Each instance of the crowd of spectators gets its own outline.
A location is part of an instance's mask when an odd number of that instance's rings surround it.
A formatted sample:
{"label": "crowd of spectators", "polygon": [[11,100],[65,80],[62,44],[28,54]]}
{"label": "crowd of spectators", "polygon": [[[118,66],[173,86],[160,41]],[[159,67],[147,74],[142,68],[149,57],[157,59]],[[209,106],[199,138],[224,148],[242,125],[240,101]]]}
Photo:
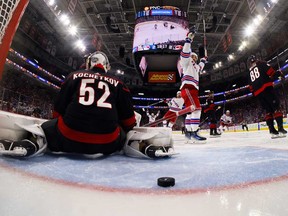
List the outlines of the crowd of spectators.
{"label": "crowd of spectators", "polygon": [[[1,80],[0,81],[0,109],[6,111],[25,115],[38,117],[48,119],[52,117],[53,102],[57,92],[49,87],[42,84],[25,74],[14,70],[5,71]],[[258,101],[255,98],[252,97],[242,100],[220,105],[222,108],[216,111],[216,116],[218,120],[226,110],[230,110],[234,124],[239,125],[245,120],[248,123],[255,123],[265,121],[265,113],[262,109]],[[281,107],[285,118],[287,114],[287,96],[284,92],[288,92],[287,85],[284,90],[282,86],[276,89],[281,102]],[[146,109],[136,109],[136,111],[142,115],[141,126],[142,126],[148,123],[148,118],[146,114]],[[180,116],[173,128],[175,130],[179,130],[183,127],[184,117],[186,116]],[[150,109],[149,113],[156,113],[160,110],[160,116],[156,119],[162,118],[169,108],[154,109]],[[207,117],[203,113],[201,121],[203,121]],[[209,127],[207,124],[203,124],[203,128]],[[163,126],[163,123],[159,123],[158,126]]]}
{"label": "crowd of spectators", "polygon": [[8,70],[4,72],[4,73],[2,78],[0,82],[0,108],[1,110],[20,114],[48,119],[52,117],[53,100],[57,92],[48,87],[25,74],[14,70]]}
{"label": "crowd of spectators", "polygon": [[[221,116],[226,110],[230,110],[231,114],[233,118],[233,123],[236,125],[241,125],[241,122],[245,121],[249,124],[252,123],[256,123],[265,121],[265,117],[266,113],[261,107],[258,100],[253,97],[248,98],[232,102],[225,104],[220,104],[221,108],[216,111],[216,118],[219,122]],[[276,90],[281,103],[281,108],[284,117],[286,117],[288,108],[287,105],[288,101],[287,95],[284,93],[288,91],[287,85],[284,90],[282,86],[276,89]],[[180,130],[183,126],[184,118],[186,116],[180,116],[177,121],[173,128],[175,130]],[[148,118],[145,111],[139,109],[135,110],[142,115],[141,125],[144,125],[148,123]],[[160,116],[156,119],[162,118],[167,111],[168,107],[165,109],[157,109],[159,108],[149,110],[150,113],[157,113],[158,110],[160,110]],[[205,122],[201,128],[208,128],[208,122]],[[201,121],[205,120],[207,116],[204,113],[201,117]],[[163,124],[159,122],[158,126],[163,126]]]}

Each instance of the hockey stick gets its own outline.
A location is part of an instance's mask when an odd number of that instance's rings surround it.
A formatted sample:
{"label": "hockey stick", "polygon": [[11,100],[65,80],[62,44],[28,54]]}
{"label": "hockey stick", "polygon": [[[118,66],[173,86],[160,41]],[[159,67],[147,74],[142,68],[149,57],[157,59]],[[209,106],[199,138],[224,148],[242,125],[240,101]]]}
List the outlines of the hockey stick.
{"label": "hockey stick", "polygon": [[[200,122],[198,127],[201,127],[209,118],[210,117],[206,117],[203,121]],[[215,112],[219,110],[220,108],[221,110],[221,106],[218,106],[216,110],[215,111]]]}
{"label": "hockey stick", "polygon": [[203,16],[202,14],[203,18],[203,41],[204,49],[205,57],[209,56],[207,54],[207,48],[206,33],[206,26],[204,14]]}
{"label": "hockey stick", "polygon": [[166,100],[160,100],[160,101],[150,104],[146,105],[149,107],[149,106],[153,106],[160,103],[164,102]]}
{"label": "hockey stick", "polygon": [[210,117],[206,117],[203,121],[202,120],[198,126],[199,128],[203,125],[205,124],[203,123],[207,123],[206,122],[209,118]]}
{"label": "hockey stick", "polygon": [[[286,95],[288,95],[285,93],[287,93],[285,89],[285,76],[283,81],[281,78],[280,82],[282,87],[283,94]],[[286,97],[284,97],[285,109],[285,110],[287,114],[288,107]],[[278,69],[282,74],[281,69],[278,57],[278,51],[277,53],[277,59]]]}
{"label": "hockey stick", "polygon": [[[157,124],[162,122],[166,120],[169,120],[175,117],[175,114],[170,114],[172,115],[169,115],[166,117],[161,118],[156,120],[156,121],[143,125],[143,127],[148,127],[153,125],[157,125]],[[195,110],[195,106],[192,105],[179,111],[175,112],[177,117],[180,116],[181,116],[190,112],[196,111]]]}

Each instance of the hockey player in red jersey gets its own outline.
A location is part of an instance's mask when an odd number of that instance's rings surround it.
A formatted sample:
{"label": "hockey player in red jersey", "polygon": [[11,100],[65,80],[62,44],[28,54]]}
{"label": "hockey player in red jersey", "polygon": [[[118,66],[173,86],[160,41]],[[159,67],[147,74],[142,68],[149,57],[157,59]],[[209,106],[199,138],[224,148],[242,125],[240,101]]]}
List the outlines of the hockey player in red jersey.
{"label": "hockey player in red jersey", "polygon": [[217,137],[221,135],[217,131],[217,127],[216,112],[216,108],[214,102],[214,92],[212,91],[211,90],[206,100],[206,109],[205,107],[204,112],[207,116],[209,121],[210,135],[210,137]]}
{"label": "hockey player in red jersey", "polygon": [[[272,137],[273,138],[282,137],[286,136],[287,131],[283,127],[283,114],[280,108],[280,102],[278,98],[275,93],[273,85],[273,79],[276,77],[282,77],[283,75],[281,71],[276,71],[268,64],[264,61],[257,60],[255,56],[253,55],[248,58],[249,68],[249,84],[250,90],[254,96],[258,98],[260,102],[262,107],[266,112],[266,117],[265,117],[268,128],[269,126],[269,131]],[[274,118],[277,121],[278,131],[275,128],[273,122]]]}
{"label": "hockey player in red jersey", "polygon": [[199,127],[201,112],[201,107],[200,102],[198,97],[199,87],[199,76],[205,65],[206,59],[204,58],[201,59],[199,64],[197,64],[198,57],[197,54],[191,51],[191,43],[194,37],[195,36],[193,32],[189,32],[185,41],[185,43],[181,52],[180,57],[180,63],[183,69],[183,75],[181,80],[181,84],[180,88],[182,97],[184,99],[185,107],[194,106],[196,110],[186,115],[185,122],[185,127],[186,129],[185,136],[188,142],[192,141],[192,143],[200,141],[201,143],[207,139],[199,135],[198,130],[199,132]]}

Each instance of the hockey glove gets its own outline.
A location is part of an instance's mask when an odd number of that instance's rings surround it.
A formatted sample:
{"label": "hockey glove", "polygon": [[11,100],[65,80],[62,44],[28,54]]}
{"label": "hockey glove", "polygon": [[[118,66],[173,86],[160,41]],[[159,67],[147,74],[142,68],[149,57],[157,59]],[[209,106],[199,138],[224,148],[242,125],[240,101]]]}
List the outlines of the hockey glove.
{"label": "hockey glove", "polygon": [[285,76],[281,70],[279,70],[278,77],[278,78],[280,82],[284,82],[285,80]]}
{"label": "hockey glove", "polygon": [[205,65],[208,61],[208,57],[204,57],[200,59],[200,62],[203,62]]}
{"label": "hockey glove", "polygon": [[192,42],[195,35],[193,32],[189,32],[187,35],[186,40],[185,41],[189,43],[191,43]]}

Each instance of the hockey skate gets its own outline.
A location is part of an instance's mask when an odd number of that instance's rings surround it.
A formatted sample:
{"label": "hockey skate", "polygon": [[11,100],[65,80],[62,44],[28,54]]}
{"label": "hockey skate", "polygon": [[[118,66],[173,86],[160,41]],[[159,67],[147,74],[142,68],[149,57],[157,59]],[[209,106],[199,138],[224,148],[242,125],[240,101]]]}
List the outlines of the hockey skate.
{"label": "hockey skate", "polygon": [[199,130],[199,129],[195,131],[188,131],[185,133],[186,143],[193,144],[204,144],[206,143],[206,139],[208,138],[203,137],[198,134]]}
{"label": "hockey skate", "polygon": [[210,129],[210,138],[216,138],[221,136],[221,133],[218,133],[216,128],[214,129]]}
{"label": "hockey skate", "polygon": [[283,127],[278,129],[279,137],[286,137],[287,133],[287,132]]}
{"label": "hockey skate", "polygon": [[0,155],[10,156],[15,157],[28,157],[31,155],[35,154],[38,150],[38,145],[30,141],[30,140],[25,139],[21,141],[2,140],[0,140]]}
{"label": "hockey skate", "polygon": [[269,130],[270,132],[271,138],[273,139],[280,138],[279,132],[274,128],[274,127]]}

